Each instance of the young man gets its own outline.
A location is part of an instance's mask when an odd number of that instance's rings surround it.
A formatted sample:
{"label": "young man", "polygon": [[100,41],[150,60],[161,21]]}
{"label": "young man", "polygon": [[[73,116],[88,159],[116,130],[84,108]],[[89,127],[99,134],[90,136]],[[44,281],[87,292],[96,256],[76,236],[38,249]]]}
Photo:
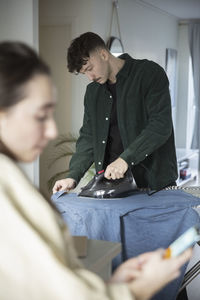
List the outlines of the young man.
{"label": "young man", "polygon": [[94,161],[97,172],[105,169],[105,178],[110,179],[122,178],[129,167],[130,167],[138,187],[143,188],[148,188],[151,193],[170,185],[174,185],[177,178],[177,167],[171,111],[171,105],[168,79],[163,69],[157,64],[151,61],[133,59],[127,54],[116,57],[111,54],[101,37],[94,33],[88,32],[71,41],[67,56],[69,72],[85,74],[92,82],[87,86],[84,103],[85,108],[83,124],[77,144],[76,152],[71,159],[68,178],[57,181],[54,186],[53,192],[64,190],[68,191],[73,189]]}

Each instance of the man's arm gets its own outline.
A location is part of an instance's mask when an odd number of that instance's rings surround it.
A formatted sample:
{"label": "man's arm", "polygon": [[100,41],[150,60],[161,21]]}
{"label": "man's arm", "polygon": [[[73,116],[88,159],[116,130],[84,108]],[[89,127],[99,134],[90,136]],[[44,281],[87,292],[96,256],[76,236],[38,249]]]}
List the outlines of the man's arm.
{"label": "man's arm", "polygon": [[[147,121],[147,125],[136,138],[129,146],[120,156],[123,159],[131,166],[132,165],[137,164],[142,161],[148,156],[164,144],[172,134],[172,130],[171,103],[169,91],[169,83],[166,75],[163,69],[155,64],[153,72],[149,71],[145,72],[142,89],[144,94],[143,96],[145,109],[146,109]],[[147,79],[148,76],[151,79]]]}
{"label": "man's arm", "polygon": [[84,113],[83,124],[80,130],[80,135],[77,141],[76,146],[76,151],[72,157],[69,166],[69,170],[70,170],[67,176],[67,178],[56,181],[56,182],[53,188],[53,193],[63,190],[68,191],[74,188],[78,183],[85,173],[87,171],[94,161],[93,154],[93,143],[92,128],[89,113],[89,111],[87,107],[87,91],[85,96],[84,103]]}

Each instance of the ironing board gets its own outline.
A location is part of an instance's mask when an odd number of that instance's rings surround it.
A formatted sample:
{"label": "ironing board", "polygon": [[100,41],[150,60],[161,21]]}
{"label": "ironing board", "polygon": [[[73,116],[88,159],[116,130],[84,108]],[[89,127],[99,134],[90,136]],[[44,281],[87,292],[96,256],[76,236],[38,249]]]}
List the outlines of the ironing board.
{"label": "ironing board", "polygon": [[[113,261],[113,268],[115,268],[121,263],[127,259],[147,251],[151,251],[161,247],[166,248],[179,236],[190,227],[200,222],[200,217],[195,208],[200,205],[200,198],[196,197],[181,190],[163,190],[150,196],[143,192],[138,192],[131,196],[125,198],[107,199],[82,198],[73,193],[69,194],[58,192],[52,196],[52,200],[61,213],[69,228],[72,235],[85,235],[92,239],[105,240],[122,243],[122,252]],[[174,281],[151,299],[155,300],[175,300],[183,279],[186,267],[184,266],[180,277]]]}

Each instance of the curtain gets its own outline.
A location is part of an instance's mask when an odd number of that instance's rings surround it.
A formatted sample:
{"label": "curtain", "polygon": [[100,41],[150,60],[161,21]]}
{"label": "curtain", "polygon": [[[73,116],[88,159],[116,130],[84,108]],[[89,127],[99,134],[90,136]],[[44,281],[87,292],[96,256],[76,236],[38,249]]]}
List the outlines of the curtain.
{"label": "curtain", "polygon": [[189,45],[191,57],[194,85],[194,97],[195,113],[195,117],[194,128],[191,147],[193,149],[199,149],[200,151],[200,24],[190,23],[189,24],[188,30],[189,36]]}

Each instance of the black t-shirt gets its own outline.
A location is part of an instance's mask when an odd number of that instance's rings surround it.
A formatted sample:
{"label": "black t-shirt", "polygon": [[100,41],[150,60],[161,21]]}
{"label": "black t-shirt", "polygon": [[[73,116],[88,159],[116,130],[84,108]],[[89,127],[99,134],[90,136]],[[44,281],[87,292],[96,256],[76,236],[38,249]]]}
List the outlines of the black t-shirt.
{"label": "black t-shirt", "polygon": [[116,84],[109,84],[107,81],[107,87],[111,94],[113,98],[112,108],[110,117],[109,132],[108,137],[105,154],[104,161],[104,168],[105,170],[106,166],[118,158],[119,156],[124,150],[120,134],[118,125],[117,112],[117,101],[116,88]]}

